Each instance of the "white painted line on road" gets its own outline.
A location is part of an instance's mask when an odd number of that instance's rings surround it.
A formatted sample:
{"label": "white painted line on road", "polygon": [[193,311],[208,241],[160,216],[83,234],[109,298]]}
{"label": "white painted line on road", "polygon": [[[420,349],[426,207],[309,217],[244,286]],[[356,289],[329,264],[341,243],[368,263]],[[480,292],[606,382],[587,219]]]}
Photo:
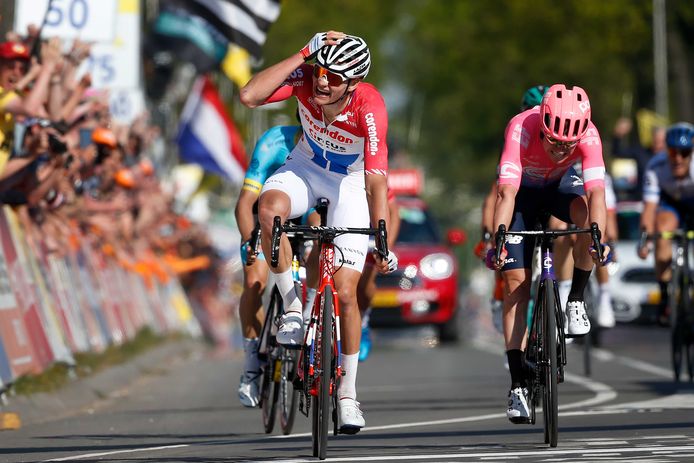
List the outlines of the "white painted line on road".
{"label": "white painted line on road", "polygon": [[613,361],[643,372],[649,373],[659,377],[672,378],[674,373],[671,370],[643,361],[628,357],[615,354],[613,352],[599,348],[594,348],[592,352],[594,357],[605,362]]}
{"label": "white painted line on road", "polygon": [[[675,452],[682,451],[694,451],[694,446],[676,446],[666,447],[656,446],[635,448],[629,447],[602,449],[546,449],[534,451],[509,451],[486,453],[459,453],[455,454],[449,453],[418,455],[367,456],[328,458],[326,462],[351,462],[384,461],[427,460],[443,461],[453,459],[464,459],[489,457],[524,457],[539,456],[584,455],[598,456],[615,455],[668,450]],[[270,460],[274,463],[312,463],[317,460],[313,459],[302,459]],[[249,461],[259,461],[257,460],[245,460]]]}
{"label": "white painted line on road", "polygon": [[150,447],[132,449],[95,453],[78,455],[74,456],[43,460],[45,462],[51,462],[70,461],[88,458],[92,458],[113,455],[118,454],[151,451],[164,450],[191,446],[188,444],[180,444],[178,445],[170,445],[166,446]]}

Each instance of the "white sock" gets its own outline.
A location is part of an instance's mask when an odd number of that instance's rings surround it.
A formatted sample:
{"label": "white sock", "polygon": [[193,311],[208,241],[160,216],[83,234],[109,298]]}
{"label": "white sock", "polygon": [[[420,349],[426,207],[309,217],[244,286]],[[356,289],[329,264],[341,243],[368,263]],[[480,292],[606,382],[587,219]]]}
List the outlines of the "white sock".
{"label": "white sock", "polygon": [[282,296],[286,313],[289,312],[297,312],[301,315],[302,309],[301,302],[296,293],[291,268],[285,272],[276,274],[276,284]]}
{"label": "white sock", "polygon": [[610,288],[609,281],[608,283],[604,283],[599,285],[599,304],[603,305],[609,305],[611,301],[610,300]]}
{"label": "white sock", "polygon": [[260,369],[260,363],[258,357],[259,338],[243,338],[244,358],[244,372],[258,372]]}
{"label": "white sock", "polygon": [[356,381],[358,362],[359,352],[349,355],[345,354],[341,354],[342,367],[344,371],[344,375],[341,380],[338,395],[338,399],[349,398],[356,400]]}
{"label": "white sock", "polygon": [[306,302],[303,311],[303,315],[304,321],[308,321],[310,318],[312,310],[315,300],[317,292],[317,289],[309,287],[306,292]]}
{"label": "white sock", "polygon": [[368,328],[370,319],[370,315],[372,311],[372,307],[368,307],[362,316],[362,323],[361,325],[362,329],[367,328]]}
{"label": "white sock", "polygon": [[567,280],[562,280],[558,281],[558,290],[560,299],[561,307],[565,309],[566,307],[572,283],[571,279]]}

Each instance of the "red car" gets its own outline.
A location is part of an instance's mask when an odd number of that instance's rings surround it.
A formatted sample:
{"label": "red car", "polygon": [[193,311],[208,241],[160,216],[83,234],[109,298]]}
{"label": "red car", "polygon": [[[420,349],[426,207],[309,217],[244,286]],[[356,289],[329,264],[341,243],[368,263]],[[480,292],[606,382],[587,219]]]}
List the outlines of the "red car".
{"label": "red car", "polygon": [[448,244],[441,241],[438,225],[431,215],[425,202],[421,199],[415,197],[397,198],[400,207],[401,227],[394,250],[399,260],[398,270],[390,274],[378,276],[376,280],[377,291],[372,302],[371,327],[398,326],[418,324],[434,324],[438,329],[440,342],[456,342],[459,336],[458,317],[458,262],[450,246],[462,243],[466,239],[463,231],[455,229],[448,232]]}

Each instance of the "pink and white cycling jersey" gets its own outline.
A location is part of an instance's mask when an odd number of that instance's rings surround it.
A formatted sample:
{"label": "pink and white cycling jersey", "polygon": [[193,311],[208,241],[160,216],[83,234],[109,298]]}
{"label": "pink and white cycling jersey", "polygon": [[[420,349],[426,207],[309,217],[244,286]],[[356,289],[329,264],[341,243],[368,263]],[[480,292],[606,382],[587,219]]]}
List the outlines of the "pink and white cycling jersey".
{"label": "pink and white cycling jersey", "polygon": [[588,129],[571,155],[558,162],[553,161],[544,149],[541,138],[540,111],[539,107],[535,107],[517,115],[509,123],[505,132],[505,145],[500,159],[498,181],[499,185],[509,184],[517,188],[521,186],[538,188],[558,182],[567,170],[578,160],[582,161],[584,186],[586,191],[598,187],[604,188],[605,169],[602,154],[602,146],[599,134],[592,122],[589,123]]}
{"label": "pink and white cycling jersey", "polygon": [[297,97],[299,113],[303,130],[303,135],[292,154],[304,155],[323,168],[344,175],[362,170],[367,174],[386,175],[388,166],[386,138],[387,128],[387,114],[384,100],[376,88],[369,83],[361,82],[354,91],[346,107],[331,124],[324,125],[322,108],[313,102],[313,65],[303,64],[292,73],[289,77],[268,99],[266,103],[284,100],[292,96]]}

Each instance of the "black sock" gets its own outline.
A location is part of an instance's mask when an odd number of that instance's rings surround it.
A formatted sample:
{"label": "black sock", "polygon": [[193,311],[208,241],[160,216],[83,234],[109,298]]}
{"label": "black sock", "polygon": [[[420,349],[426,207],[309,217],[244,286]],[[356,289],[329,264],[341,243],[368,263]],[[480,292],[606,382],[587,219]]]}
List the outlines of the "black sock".
{"label": "black sock", "polygon": [[525,374],[523,366],[523,352],[519,349],[511,349],[506,352],[512,383],[511,388],[522,387],[526,387]]}
{"label": "black sock", "polygon": [[589,278],[591,274],[591,270],[582,270],[574,267],[573,271],[573,275],[571,288],[568,297],[568,301],[583,301],[585,297],[583,297],[585,288],[588,282]]}
{"label": "black sock", "polygon": [[669,300],[669,293],[668,289],[669,283],[668,281],[658,281],[658,283],[660,290],[660,304],[659,306],[664,309],[664,308],[668,306]]}

